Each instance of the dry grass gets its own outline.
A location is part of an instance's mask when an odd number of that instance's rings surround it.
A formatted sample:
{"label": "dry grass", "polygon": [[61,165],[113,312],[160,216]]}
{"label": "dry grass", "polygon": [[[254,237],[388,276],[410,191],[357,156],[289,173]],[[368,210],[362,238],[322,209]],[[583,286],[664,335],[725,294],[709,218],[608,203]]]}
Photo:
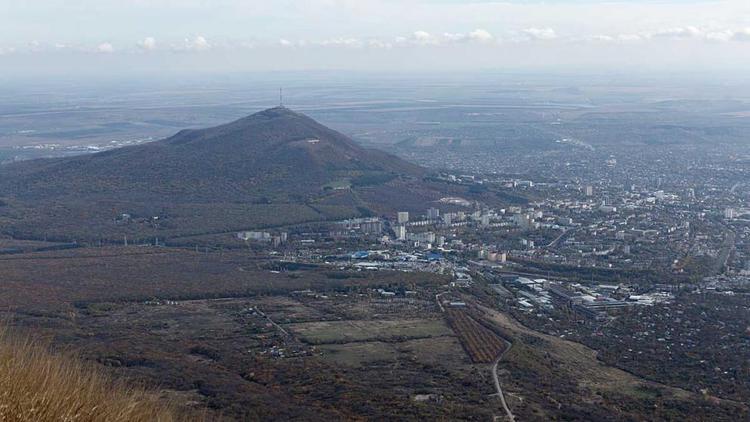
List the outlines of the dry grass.
{"label": "dry grass", "polygon": [[4,328],[0,328],[0,421],[26,421],[43,422],[48,421],[83,422],[106,421],[110,422],[127,421],[169,422],[184,419],[155,395],[144,390],[127,386],[120,382],[116,382],[96,368],[91,367],[72,357],[52,353],[36,342],[12,336]]}

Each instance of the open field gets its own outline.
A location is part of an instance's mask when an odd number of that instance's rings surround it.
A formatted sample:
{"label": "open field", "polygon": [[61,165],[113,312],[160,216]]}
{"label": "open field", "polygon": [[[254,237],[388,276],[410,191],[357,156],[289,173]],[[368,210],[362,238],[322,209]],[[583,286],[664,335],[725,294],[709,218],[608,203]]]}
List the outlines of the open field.
{"label": "open field", "polygon": [[392,344],[376,341],[370,342],[362,342],[342,344],[328,344],[320,345],[316,348],[321,351],[324,359],[332,363],[348,366],[359,367],[363,365],[381,361],[391,361],[398,357],[398,352]]}
{"label": "open field", "polygon": [[329,278],[325,271],[313,269],[276,273],[265,269],[266,262],[240,252],[210,253],[206,254],[182,249],[143,247],[110,247],[106,248],[81,248],[72,250],[0,256],[0,279],[6,292],[0,299],[0,305],[3,309],[65,311],[75,304],[91,302],[161,299],[182,299],[251,296],[260,294],[283,293],[305,289],[332,289],[339,287],[355,290],[367,286],[386,286],[390,284],[431,284],[441,282],[439,276],[425,274],[382,272],[360,274],[355,278],[339,280]]}
{"label": "open field", "polygon": [[[309,322],[286,323],[285,327],[307,327],[309,331],[332,338],[329,321],[315,321],[314,318],[341,318],[342,312],[330,310],[358,307],[363,299],[330,292],[322,302],[336,302],[338,306],[318,310],[316,301],[302,301],[282,295],[273,295],[239,298],[136,302],[96,302],[75,308],[64,318],[17,313],[15,321],[18,328],[46,334],[55,347],[78,352],[85,358],[109,367],[112,373],[161,388],[162,394],[175,400],[181,407],[190,409],[205,406],[216,411],[215,415],[244,420],[262,419],[346,420],[384,415],[397,419],[402,415],[411,415],[417,419],[458,419],[468,417],[485,420],[495,406],[487,394],[492,391],[484,374],[475,371],[450,330],[434,311],[423,319],[375,321],[359,325],[343,321],[334,326],[344,331],[341,340],[365,335],[371,330],[389,341],[361,341],[310,346],[289,329],[290,337],[269,321],[281,315],[283,309],[298,306],[300,310],[295,318]],[[413,400],[419,394],[435,397],[427,404]],[[394,304],[406,313],[412,305],[405,302]],[[279,402],[290,403],[279,408]]]}
{"label": "open field", "polygon": [[453,336],[443,336],[392,342],[373,341],[335,344],[316,345],[316,349],[320,351],[324,359],[333,363],[357,367],[375,363],[393,361],[400,356],[415,360],[424,364],[441,366],[450,361],[457,366],[461,363],[469,364],[459,342]]}
{"label": "open field", "polygon": [[397,340],[434,337],[450,335],[452,331],[440,320],[366,320],[350,321],[330,321],[295,324],[290,324],[286,326],[304,341],[313,344],[346,343],[374,340]]}
{"label": "open field", "polygon": [[[330,270],[313,266],[278,272],[268,270],[268,262],[244,251],[203,253],[180,249],[147,247],[104,247],[8,255],[0,257],[0,278],[6,293],[0,299],[7,318],[17,330],[43,337],[56,350],[70,351],[107,368],[108,373],[157,389],[181,410],[208,408],[210,419],[347,420],[383,415],[412,415],[417,419],[489,418],[492,407],[489,383],[475,372],[430,297],[432,289],[445,283],[445,278],[434,274],[393,272],[338,272],[332,278]],[[407,300],[381,299],[374,289],[400,287],[424,292]],[[434,398],[427,404],[413,400],[419,393]],[[309,289],[311,294],[292,293]],[[311,342],[334,342],[318,346]]]}

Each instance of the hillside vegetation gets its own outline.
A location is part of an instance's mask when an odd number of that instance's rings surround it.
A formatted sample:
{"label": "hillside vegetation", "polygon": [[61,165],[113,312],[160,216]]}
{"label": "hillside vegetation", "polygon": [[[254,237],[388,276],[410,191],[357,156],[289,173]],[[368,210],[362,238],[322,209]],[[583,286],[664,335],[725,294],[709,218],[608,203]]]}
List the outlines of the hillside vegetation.
{"label": "hillside vegetation", "polygon": [[159,401],[158,397],[146,391],[115,382],[99,371],[69,356],[54,354],[35,342],[9,335],[5,329],[0,328],[0,421],[27,421],[42,422],[47,421],[94,422],[98,421],[119,422],[161,421],[168,422],[186,419],[177,416],[173,410]]}
{"label": "hillside vegetation", "polygon": [[[376,207],[381,212],[424,207],[425,191],[430,201],[440,199],[440,193],[422,183],[425,169],[384,152],[364,148],[346,136],[303,115],[278,106],[217,127],[181,131],[169,138],[149,143],[78,156],[32,160],[0,166],[0,232],[18,239],[89,243],[104,240],[122,242],[125,236],[132,242],[254,229],[314,221],[325,221],[371,214]],[[391,191],[408,192],[401,186],[412,187],[408,193],[394,197]]]}
{"label": "hillside vegetation", "polygon": [[184,130],[167,139],[88,155],[22,162],[0,167],[0,195],[36,200],[124,200],[128,202],[157,202],[160,206],[176,203],[301,203],[322,193],[326,184],[337,181],[346,180],[367,184],[382,183],[398,176],[420,177],[425,169],[381,151],[366,149],[344,135],[322,125],[308,117],[278,106],[217,127],[195,130]]}

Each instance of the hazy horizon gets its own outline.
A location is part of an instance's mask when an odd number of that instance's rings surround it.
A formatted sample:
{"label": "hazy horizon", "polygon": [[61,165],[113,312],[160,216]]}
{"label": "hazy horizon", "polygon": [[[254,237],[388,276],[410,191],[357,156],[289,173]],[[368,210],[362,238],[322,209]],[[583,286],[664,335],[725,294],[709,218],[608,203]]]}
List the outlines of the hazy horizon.
{"label": "hazy horizon", "polygon": [[53,77],[74,74],[134,75],[325,70],[369,72],[432,72],[506,70],[625,72],[738,74],[750,68],[750,3],[741,0],[645,1],[564,0],[552,1],[463,1],[317,0],[305,3],[285,1],[279,2],[134,0],[124,2],[79,0],[46,2],[38,4],[0,0],[0,77],[9,78],[32,74]]}

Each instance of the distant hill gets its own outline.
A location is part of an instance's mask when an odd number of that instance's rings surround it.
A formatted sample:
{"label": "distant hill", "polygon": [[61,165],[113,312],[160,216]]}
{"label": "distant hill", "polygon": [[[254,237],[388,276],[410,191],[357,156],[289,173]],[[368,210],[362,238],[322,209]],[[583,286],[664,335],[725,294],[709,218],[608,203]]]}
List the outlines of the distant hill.
{"label": "distant hill", "polygon": [[48,199],[72,196],[96,199],[116,197],[120,199],[163,202],[266,201],[304,200],[319,195],[321,191],[351,184],[384,181],[397,176],[419,177],[423,172],[422,168],[380,151],[365,149],[344,135],[320,124],[309,117],[278,106],[220,126],[196,130],[184,130],[169,138],[151,143],[69,158],[37,160],[15,164],[0,169],[0,193],[26,199]]}
{"label": "distant hill", "polygon": [[[423,209],[425,202],[439,198],[440,191],[422,181],[427,170],[384,152],[363,148],[346,136],[284,107],[278,106],[220,126],[197,130],[183,130],[168,139],[89,155],[29,161],[0,166],[0,231],[18,238],[68,241],[153,236],[167,237],[191,234],[201,234],[389,212],[398,209]],[[129,214],[138,224],[116,224],[123,214]]]}

